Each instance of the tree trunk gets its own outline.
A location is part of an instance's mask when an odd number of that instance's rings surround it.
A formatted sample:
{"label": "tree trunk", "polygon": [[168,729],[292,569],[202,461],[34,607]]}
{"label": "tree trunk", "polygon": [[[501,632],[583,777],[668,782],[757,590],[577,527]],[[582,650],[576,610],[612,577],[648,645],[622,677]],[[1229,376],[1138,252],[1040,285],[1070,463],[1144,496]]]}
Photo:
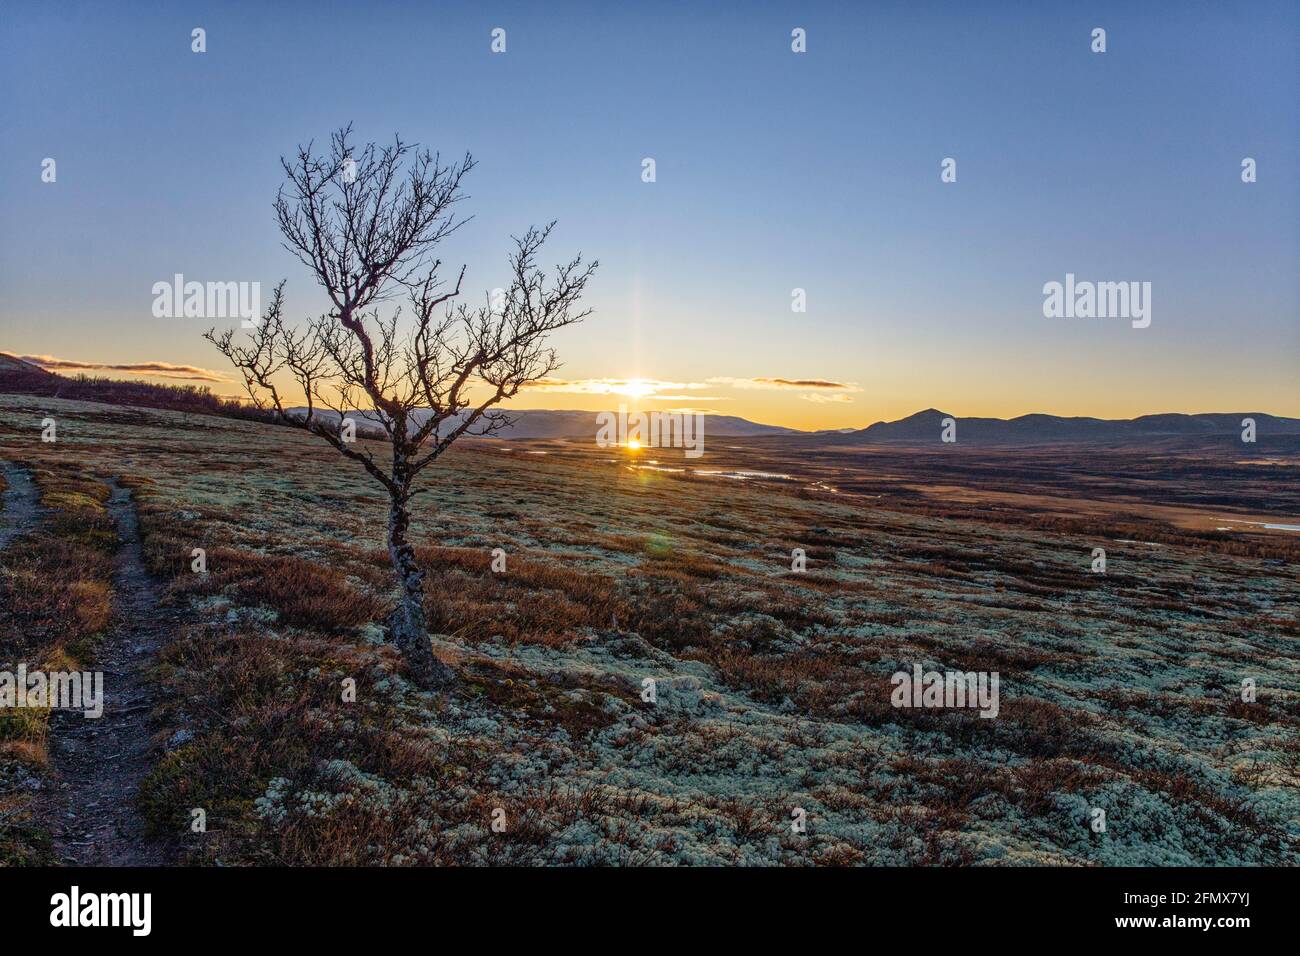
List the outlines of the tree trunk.
{"label": "tree trunk", "polygon": [[457,679],[453,670],[433,655],[423,604],[423,573],[417,565],[413,549],[407,538],[410,520],[406,494],[392,496],[388,527],[389,556],[402,587],[401,601],[388,620],[390,639],[398,646],[415,682],[425,690],[435,690],[447,687]]}

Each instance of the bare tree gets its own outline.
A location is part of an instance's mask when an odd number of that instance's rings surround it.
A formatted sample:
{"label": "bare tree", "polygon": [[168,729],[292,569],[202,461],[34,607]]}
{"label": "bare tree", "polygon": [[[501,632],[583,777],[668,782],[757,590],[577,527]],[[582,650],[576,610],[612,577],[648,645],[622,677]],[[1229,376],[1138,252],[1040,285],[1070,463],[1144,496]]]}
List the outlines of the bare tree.
{"label": "bare tree", "polygon": [[[328,312],[297,329],[284,322],[283,282],[277,287],[264,316],[244,341],[236,342],[232,330],[204,335],[239,369],[254,405],[272,410],[278,419],[318,435],[380,483],[389,495],[387,538],[390,559],[401,586],[401,600],[389,620],[389,633],[420,686],[432,689],[452,683],[455,673],[432,654],[424,608],[423,576],[408,534],[417,477],[462,435],[493,435],[512,422],[496,405],[559,367],[554,350],[544,346],[548,334],[588,316],[577,304],[597,262],[584,265],[580,255],[547,277],[535,261],[555,222],[517,236],[509,259],[510,285],[475,308],[458,301],[466,268],[460,268],[453,288],[444,284],[434,248],[466,221],[455,216],[462,181],[475,164],[469,155],[451,164],[398,138],[390,145],[352,150],[350,125],[332,134],[328,155],[315,156],[311,142],[282,163],[287,178],[274,204],[286,248],[311,270],[333,305]],[[382,435],[392,454],[379,457],[352,439],[358,421]],[[291,380],[305,396],[306,411],[287,410],[283,386]],[[392,300],[401,297],[410,303],[409,320]]]}

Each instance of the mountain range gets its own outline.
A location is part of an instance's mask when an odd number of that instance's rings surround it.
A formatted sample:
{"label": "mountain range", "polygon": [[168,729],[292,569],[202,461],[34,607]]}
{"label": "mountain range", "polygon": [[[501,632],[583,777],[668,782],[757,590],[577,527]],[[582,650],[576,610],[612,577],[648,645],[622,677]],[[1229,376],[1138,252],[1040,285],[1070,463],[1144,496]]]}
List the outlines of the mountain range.
{"label": "mountain range", "polygon": [[[1300,436],[1300,419],[1255,412],[1146,415],[1126,420],[1029,414],[1010,419],[961,417],[931,408],[895,421],[879,421],[865,428],[807,431],[758,423],[736,416],[706,414],[705,437],[732,438],[788,437],[828,444],[890,443],[927,445],[940,439],[945,418],[956,420],[958,442],[996,445],[1071,442],[1120,442],[1175,438],[1241,437],[1244,419],[1253,419],[1258,437]],[[0,392],[36,394],[130,406],[162,407],[210,414],[265,419],[267,414],[209,394],[205,389],[152,385],[141,382],[63,377],[0,351]],[[527,409],[508,411],[516,423],[497,437],[514,440],[594,437],[597,431],[596,411]],[[423,421],[429,411],[415,412],[416,421]],[[303,413],[306,409],[289,409],[290,413]],[[372,429],[361,427],[362,435]]]}
{"label": "mountain range", "polygon": [[866,428],[838,436],[839,440],[852,443],[867,442],[929,443],[935,441],[942,432],[944,418],[955,419],[958,441],[974,441],[986,444],[1018,444],[1042,442],[1116,442],[1156,438],[1241,436],[1244,419],[1253,419],[1257,436],[1300,435],[1300,419],[1281,417],[1259,412],[1185,414],[1179,413],[1152,414],[1129,419],[1108,419],[1029,414],[1010,419],[959,417],[931,408],[893,422],[878,422]]}
{"label": "mountain range", "polygon": [[[1243,419],[1253,418],[1258,436],[1300,435],[1300,419],[1280,417],[1258,412],[1189,414],[1171,413],[1112,420],[1096,418],[1029,414],[1010,419],[958,417],[935,409],[928,409],[899,420],[878,422],[863,429],[805,431],[753,422],[736,416],[706,414],[703,432],[707,438],[797,437],[832,444],[890,443],[929,444],[939,440],[946,417],[956,419],[958,441],[986,444],[1026,444],[1042,442],[1124,442],[1159,438],[1241,436]],[[593,437],[597,431],[596,412],[575,410],[508,410],[515,424],[495,437],[511,440],[577,438]],[[414,413],[417,421],[424,421],[428,411]],[[303,413],[305,409],[290,409],[290,413]]]}

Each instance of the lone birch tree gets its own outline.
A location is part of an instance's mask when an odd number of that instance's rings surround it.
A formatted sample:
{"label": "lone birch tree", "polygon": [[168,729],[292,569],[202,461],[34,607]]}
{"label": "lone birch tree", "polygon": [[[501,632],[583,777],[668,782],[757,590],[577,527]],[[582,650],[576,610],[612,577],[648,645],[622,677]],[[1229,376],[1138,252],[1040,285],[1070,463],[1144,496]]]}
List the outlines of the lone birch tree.
{"label": "lone birch tree", "polygon": [[[388,495],[387,545],[402,597],[388,621],[389,638],[398,646],[417,684],[429,690],[452,684],[455,673],[432,653],[424,605],[423,575],[409,536],[412,501],[427,488],[416,488],[416,478],[463,435],[493,435],[513,423],[496,405],[559,367],[554,350],[544,345],[549,333],[582,320],[591,312],[578,304],[597,263],[584,264],[580,254],[548,276],[537,264],[538,254],[555,224],[531,228],[515,239],[509,258],[509,284],[475,307],[459,300],[466,267],[460,267],[453,286],[440,275],[439,244],[468,220],[456,216],[463,180],[475,165],[471,155],[445,165],[438,156],[395,137],[393,144],[352,149],[350,125],[332,134],[328,151],[316,156],[310,142],[291,159],[281,158],[286,178],[274,205],[285,248],[309,268],[330,299],[330,311],[295,328],[284,320],[284,282],[277,287],[261,321],[238,342],[232,330],[204,334],[237,369],[255,406],[271,410],[279,421],[318,435],[383,486]],[[354,441],[358,422],[383,435],[385,455]],[[305,410],[285,408],[284,383],[292,381],[305,397]]]}

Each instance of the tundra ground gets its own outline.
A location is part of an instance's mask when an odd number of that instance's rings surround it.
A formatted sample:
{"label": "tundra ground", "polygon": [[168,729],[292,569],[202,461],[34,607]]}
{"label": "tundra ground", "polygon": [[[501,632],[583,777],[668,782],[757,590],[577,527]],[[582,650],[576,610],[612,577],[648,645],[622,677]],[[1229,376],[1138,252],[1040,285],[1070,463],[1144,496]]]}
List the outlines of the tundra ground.
{"label": "tundra ground", "polygon": [[[1248,466],[1225,454],[1013,451],[800,450],[795,442],[718,440],[695,462],[664,450],[632,456],[584,442],[464,441],[433,468],[415,520],[436,649],[463,677],[454,693],[430,696],[409,685],[381,624],[395,596],[384,541],[383,489],[318,439],[285,428],[190,414],[0,395],[0,455],[34,474],[46,507],[0,551],[0,662],[51,660],[56,652],[89,661],[112,628],[114,542],[104,508],[114,481],[134,494],[146,567],[168,623],[149,669],[153,760],[137,804],[151,836],[193,862],[319,864],[1300,864],[1300,535],[1261,529],[1300,474],[1292,454]],[[40,727],[7,719],[0,757],[0,842],[7,862],[29,862],[45,852],[30,795],[57,783]],[[890,675],[922,668],[999,673],[999,714],[892,707]],[[44,417],[57,419],[57,442],[39,440]],[[1094,548],[1106,549],[1106,574],[1090,573]],[[793,549],[805,551],[806,571],[791,570]],[[193,571],[194,549],[204,549],[207,571]]]}

